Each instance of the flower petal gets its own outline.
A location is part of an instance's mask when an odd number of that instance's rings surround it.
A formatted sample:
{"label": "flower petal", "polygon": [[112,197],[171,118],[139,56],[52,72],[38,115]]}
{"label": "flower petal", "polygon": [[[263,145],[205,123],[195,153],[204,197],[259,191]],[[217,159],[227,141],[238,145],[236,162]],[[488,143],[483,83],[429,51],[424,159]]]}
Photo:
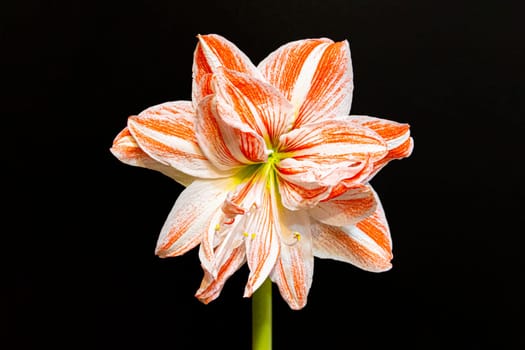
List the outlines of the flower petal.
{"label": "flower petal", "polygon": [[187,187],[196,178],[185,174],[169,166],[163,164],[155,160],[145,153],[137,144],[129,131],[130,130],[126,127],[116,136],[110,149],[111,153],[122,162],[129,165],[146,168],[158,171],[167,176],[172,178],[179,183]]}
{"label": "flower petal", "polygon": [[374,161],[383,158],[387,151],[386,145],[383,139],[376,133],[370,129],[360,126],[355,123],[344,120],[335,119],[319,123],[312,123],[291,131],[281,136],[279,152],[286,153],[297,159],[308,159],[326,164],[337,163],[343,160],[361,160],[369,158]]}
{"label": "flower petal", "polygon": [[213,75],[212,73],[207,73],[205,74],[201,74],[198,78],[196,77],[193,78],[192,97],[192,102],[196,110],[199,104],[205,97],[214,93],[212,85]]}
{"label": "flower petal", "polygon": [[170,166],[188,175],[203,178],[216,178],[228,176],[229,174],[216,169],[203,154],[198,144],[194,130],[194,112],[190,101],[178,101],[165,103],[148,108],[137,116],[128,117],[128,128],[140,148],[152,158],[162,164]]}
{"label": "flower petal", "polygon": [[332,259],[350,263],[360,268],[368,271],[377,272],[387,271],[391,268],[392,250],[392,244],[389,227],[382,206],[376,194],[377,207],[375,213],[354,225],[338,227],[320,223],[316,225],[312,225],[313,245],[313,249],[315,257]]}
{"label": "flower petal", "polygon": [[275,88],[259,79],[253,77],[247,74],[225,69],[219,69],[214,78],[214,89],[216,93],[218,111],[224,120],[228,121],[232,124],[245,124],[264,138],[269,148],[277,142],[279,136],[285,132],[291,129],[293,114],[293,108],[290,102]]}
{"label": "flower petal", "polygon": [[200,301],[206,304],[214,300],[219,296],[226,281],[232,275],[246,262],[246,254],[244,245],[241,245],[231,251],[231,253],[219,268],[219,269],[216,279],[208,271],[204,270],[204,276],[200,286],[195,295]]}
{"label": "flower petal", "polygon": [[[314,258],[312,248],[312,241],[309,218],[305,211],[300,211],[292,212],[283,208],[281,211],[281,223],[282,239],[279,257],[270,276],[273,282],[277,284],[281,295],[291,308],[295,310],[303,308],[306,304],[308,295],[312,282],[313,276]],[[291,236],[289,239],[285,236]]]}
{"label": "flower petal", "polygon": [[371,129],[381,136],[385,140],[388,151],[387,155],[374,163],[374,168],[368,179],[369,180],[384,166],[390,161],[396,159],[401,159],[410,156],[413,149],[413,140],[410,136],[410,125],[405,123],[400,123],[390,120],[367,116],[359,115],[353,115],[348,117],[348,119],[360,125]]}
{"label": "flower petal", "polygon": [[299,91],[305,84],[300,84],[296,87],[298,81],[311,80],[323,50],[334,41],[324,38],[317,39],[309,39],[293,41],[283,45],[269,55],[259,63],[258,68],[266,80],[282,92],[288,100],[293,101],[297,103],[298,95],[303,95],[303,99],[306,92]]}
{"label": "flower petal", "polygon": [[410,155],[411,147],[405,147],[411,142],[406,142],[411,139],[410,134],[410,125],[406,123],[401,123],[390,120],[368,116],[358,115],[353,115],[347,119],[362,126],[363,126],[371,129],[381,136],[386,142],[389,153],[386,158],[397,159],[407,157]]}
{"label": "flower petal", "polygon": [[259,208],[253,212],[247,217],[245,233],[246,237],[246,246],[247,260],[250,272],[244,293],[244,297],[250,297],[260,286],[269,275],[273,268],[279,255],[280,248],[278,220],[278,208],[276,202],[274,186],[272,180],[270,183],[271,190],[265,190],[262,196],[262,200]]}
{"label": "flower petal", "polygon": [[288,181],[286,177],[279,173],[279,179],[278,184],[279,192],[283,206],[290,210],[298,210],[306,208],[310,208],[329,196],[331,192],[331,186],[325,185],[321,185],[316,182],[305,182],[299,183],[299,181]]}
{"label": "flower petal", "polygon": [[209,224],[200,246],[199,255],[202,267],[209,272],[216,278],[220,267],[228,257],[234,249],[244,242],[245,238],[243,234],[245,231],[246,219],[255,208],[260,207],[261,203],[261,195],[265,189],[266,185],[266,181],[259,172],[254,172],[249,178],[245,179],[232,191],[228,193],[225,200],[222,205],[213,216]]}
{"label": "flower petal", "polygon": [[298,184],[312,184],[316,187],[325,186],[332,186],[339,183],[343,179],[350,179],[359,178],[361,173],[369,169],[367,159],[357,159],[353,160],[347,159],[341,159],[339,162],[333,161],[337,159],[316,159],[312,160],[305,157],[304,159],[299,157],[295,158],[290,157],[282,160],[276,165],[279,172],[280,178]]}
{"label": "flower petal", "polygon": [[282,46],[267,57],[257,66],[267,81],[276,87],[293,103],[296,113],[295,128],[299,127],[308,123],[325,120],[349,113],[352,99],[353,83],[353,75],[350,52],[348,41],[344,41],[335,43],[328,39],[322,38],[295,41]]}
{"label": "flower petal", "polygon": [[337,226],[346,226],[355,224],[374,213],[377,204],[375,198],[372,188],[368,185],[357,185],[342,194],[327,201],[322,201],[315,207],[309,210],[309,214],[320,222],[330,225]]}
{"label": "flower petal", "polygon": [[181,255],[194,247],[201,242],[202,237],[208,226],[213,215],[224,201],[228,192],[234,188],[234,181],[229,178],[224,179],[212,180],[196,180],[183,191],[179,196],[177,200],[161,230],[157,243],[156,250],[156,254],[161,257],[168,257]]}
{"label": "flower petal", "polygon": [[232,124],[224,121],[218,110],[216,100],[212,94],[203,99],[199,105],[198,112],[199,117],[197,121],[196,130],[196,137],[203,152],[212,163],[219,169],[226,171],[239,166],[256,163],[263,162],[267,159],[267,152],[265,143],[262,137],[245,124],[241,123]]}
{"label": "flower petal", "polygon": [[364,176],[362,171],[370,171],[369,162],[380,159],[386,154],[386,146],[382,138],[372,130],[344,120],[333,119],[322,123],[311,123],[281,136],[279,153],[287,157],[276,164],[279,176],[279,187],[285,207],[292,210],[315,206],[321,201],[328,198],[333,188],[346,179],[350,180]]}
{"label": "flower petal", "polygon": [[359,164],[356,172],[350,176],[343,179],[338,183],[332,187],[330,195],[322,201],[328,201],[333,198],[337,197],[344,193],[350,189],[361,186],[366,183],[368,178],[370,174],[374,168],[374,163],[369,159]]}
{"label": "flower petal", "polygon": [[192,99],[196,108],[201,99],[211,93],[209,86],[209,80],[204,76],[211,73],[215,73],[220,66],[224,68],[246,73],[257,77],[261,77],[260,73],[247,56],[231,42],[219,35],[215,34],[198,35],[198,43],[194,53],[193,68],[193,78]]}
{"label": "flower petal", "polygon": [[218,168],[223,170],[230,169],[234,167],[238,167],[243,165],[242,161],[236,159],[230,150],[222,133],[217,117],[216,105],[212,95],[205,97],[199,104],[198,111],[198,116],[196,126],[196,136],[198,141],[200,141],[202,151],[213,164]]}

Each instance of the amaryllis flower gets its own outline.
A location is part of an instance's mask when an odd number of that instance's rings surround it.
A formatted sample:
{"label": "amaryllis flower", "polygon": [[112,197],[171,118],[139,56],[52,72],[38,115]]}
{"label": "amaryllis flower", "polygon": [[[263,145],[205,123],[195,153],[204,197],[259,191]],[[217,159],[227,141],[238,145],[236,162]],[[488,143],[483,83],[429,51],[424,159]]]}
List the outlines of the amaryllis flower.
{"label": "amaryllis flower", "polygon": [[326,38],[299,40],[283,45],[256,66],[233,44],[220,35],[199,35],[194,55],[192,101],[178,101],[159,104],[128,118],[127,127],[115,138],[111,151],[123,163],[158,170],[186,187],[176,201],[161,231],[155,253],[161,257],[180,256],[198,245],[204,276],[196,295],[205,304],[218,297],[226,280],[244,264],[250,268],[243,296],[248,297],[269,277],[277,285],[281,295],[292,309],[304,308],[313,277],[314,257],[339,260],[369,271],[379,272],[391,269],[392,243],[388,225],[378,197],[369,182],[376,173],[391,160],[409,156],[413,147],[408,125],[374,117],[349,115],[353,88],[353,75],[348,41],[334,42]]}

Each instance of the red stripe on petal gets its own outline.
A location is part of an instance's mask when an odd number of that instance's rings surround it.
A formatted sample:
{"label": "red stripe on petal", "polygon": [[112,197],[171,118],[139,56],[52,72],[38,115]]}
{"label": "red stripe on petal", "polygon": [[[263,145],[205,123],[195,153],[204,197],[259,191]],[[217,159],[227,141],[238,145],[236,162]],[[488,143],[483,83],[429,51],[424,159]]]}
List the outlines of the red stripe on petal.
{"label": "red stripe on petal", "polygon": [[219,296],[226,281],[232,275],[246,262],[245,245],[241,245],[234,249],[229,256],[220,267],[216,279],[208,272],[205,270],[203,279],[199,288],[195,295],[200,301],[206,304],[214,300]]}
{"label": "red stripe on petal", "polygon": [[347,120],[353,121],[357,124],[372,130],[382,137],[385,141],[388,151],[384,158],[375,161],[373,173],[369,176],[369,180],[374,175],[385,165],[391,160],[404,158],[410,156],[413,149],[413,140],[410,136],[410,128],[409,124],[396,122],[390,120],[367,116],[350,116]]}
{"label": "red stripe on petal", "polygon": [[247,125],[231,119],[228,115],[234,112],[228,113],[229,105],[219,111],[220,105],[218,105],[216,96],[208,96],[199,103],[199,117],[197,125],[197,136],[200,145],[203,151],[212,162],[219,168],[224,170],[242,165],[262,162],[267,159],[267,154],[266,145],[262,137]]}
{"label": "red stripe on petal", "polygon": [[314,74],[311,80],[309,88],[304,100],[301,105],[294,127],[297,128],[308,123],[317,122],[341,116],[348,115],[351,106],[353,87],[353,76],[349,45],[347,41],[330,44],[324,51],[318,63]]}
{"label": "red stripe on petal", "polygon": [[201,150],[197,142],[193,124],[195,119],[192,104],[188,101],[177,101],[162,104],[148,108],[137,116],[128,117],[128,127],[131,134],[140,148],[152,158],[161,163],[172,167],[184,173],[195,177],[208,178],[215,178],[227,176],[229,174],[220,171],[211,164]]}
{"label": "red stripe on petal", "polygon": [[272,53],[260,63],[258,67],[267,81],[281,91],[288,100],[292,101],[293,95],[297,81],[302,71],[312,69],[308,67],[304,68],[305,64],[314,49],[321,44],[332,43],[330,39],[308,39],[291,42],[282,46]]}
{"label": "red stripe on petal", "polygon": [[210,70],[208,73],[215,73],[215,71],[219,66],[240,72],[243,72],[259,76],[259,74],[257,69],[246,55],[234,44],[222,36],[214,34],[207,35],[198,35],[199,43],[197,50],[201,50],[204,58]]}
{"label": "red stripe on petal", "polygon": [[369,239],[367,240],[362,232],[354,226],[342,227],[338,227],[322,224],[312,225],[313,235],[313,249],[315,257],[332,259],[349,263],[367,271],[378,272],[389,270],[391,267],[391,254],[385,254],[385,251]]}
{"label": "red stripe on petal", "polygon": [[189,214],[178,220],[176,225],[172,225],[165,234],[167,238],[159,243],[156,248],[156,254],[160,257],[164,257],[175,256],[183,254],[200,243],[201,237],[197,235],[195,235],[184,244],[172,250],[172,247],[189,229],[196,219],[199,214],[195,212]]}
{"label": "red stripe on petal", "polygon": [[312,207],[328,196],[330,193],[330,186],[321,186],[316,183],[310,183],[298,184],[288,180],[280,174],[279,175],[278,187],[282,202],[285,207],[291,210],[303,209]]}
{"label": "red stripe on petal", "polygon": [[242,161],[234,156],[225,138],[228,136],[223,133],[232,131],[222,129],[218,117],[215,101],[213,96],[208,96],[200,102],[198,109],[198,117],[196,128],[197,138],[203,152],[214,165],[220,169],[224,170],[243,165]]}
{"label": "red stripe on petal", "polygon": [[111,147],[111,151],[117,158],[125,163],[132,165],[137,162],[145,158],[150,158],[138,145],[135,141],[127,127],[125,127],[114,139]]}
{"label": "red stripe on petal", "polygon": [[194,53],[194,69],[194,77],[198,79],[199,78],[204,74],[213,73],[212,69],[209,64],[205,54],[204,54],[202,46],[200,43],[198,43]]}
{"label": "red stripe on petal", "polygon": [[122,162],[129,165],[136,166],[158,171],[172,178],[176,181],[185,186],[188,186],[195,178],[182,172],[181,172],[170,166],[161,163],[152,158],[141,149],[135,141],[128,128],[126,127],[116,136],[110,149],[111,153]]}
{"label": "red stripe on petal", "polygon": [[233,122],[237,122],[245,124],[255,131],[261,136],[270,144],[274,144],[280,135],[290,129],[293,116],[293,108],[289,101],[276,89],[272,86],[249,75],[230,70],[222,69],[216,77],[215,90],[217,93],[217,100],[219,111],[227,113],[220,113]]}
{"label": "red stripe on petal", "polygon": [[283,298],[293,310],[302,309],[306,304],[313,277],[314,260],[312,248],[312,238],[310,230],[310,219],[305,211],[291,211],[281,208],[279,220],[281,233],[281,248],[279,258],[270,276],[273,282],[276,283]]}
{"label": "red stripe on petal", "polygon": [[374,192],[376,198],[377,206],[375,212],[371,215],[365,219],[357,223],[356,227],[367,235],[371,238],[383,249],[386,256],[391,259],[392,257],[392,244],[389,226],[384,213],[384,210],[378,197],[376,193]]}
{"label": "red stripe on petal", "polygon": [[382,137],[385,141],[389,150],[392,150],[400,146],[410,138],[410,125],[405,123],[400,123],[390,120],[367,116],[352,115],[354,116],[349,116],[348,120],[365,127],[371,129]]}
{"label": "red stripe on petal", "polygon": [[[361,179],[366,178],[372,169],[371,162],[383,158],[387,152],[384,140],[372,130],[344,120],[331,120],[321,123],[311,123],[281,136],[279,152],[284,158],[276,164],[280,176],[289,183],[293,183],[300,188],[330,192],[335,188],[335,192],[332,196],[351,187]],[[297,188],[283,183],[288,186],[280,186],[281,192],[286,193],[287,198],[283,197],[283,201],[289,209],[293,202],[303,196]],[[323,197],[315,198],[323,201],[328,196],[323,193]],[[303,201],[312,205],[316,205],[316,201]],[[292,193],[297,192],[298,196]]]}
{"label": "red stripe on petal", "polygon": [[405,158],[411,155],[414,146],[413,139],[409,138],[399,146],[390,150],[384,158],[377,161],[373,164],[373,168],[369,175],[367,176],[366,181],[370,181],[386,164],[393,160]]}
{"label": "red stripe on petal", "polygon": [[213,74],[208,73],[206,74],[195,75],[193,80],[192,95],[192,102],[196,109],[198,108],[198,104],[202,101],[203,98],[214,93],[212,86]]}
{"label": "red stripe on petal", "polygon": [[387,152],[387,147],[384,140],[376,133],[372,130],[353,123],[346,120],[329,120],[321,123],[312,123],[291,131],[281,136],[280,141],[280,152],[288,153],[295,158],[300,157],[310,157],[313,161],[323,159],[327,162],[339,162],[343,159],[352,160],[363,160],[369,158],[376,160],[383,158]]}
{"label": "red stripe on petal", "polygon": [[409,132],[409,125],[383,119],[376,118],[370,117],[366,117],[352,116],[352,120],[360,120],[359,124],[372,129],[387,141],[396,139],[401,137]]}
{"label": "red stripe on petal", "polygon": [[205,161],[208,159],[203,155],[198,153],[186,152],[181,150],[166,143],[155,138],[151,137],[137,129],[135,129],[133,125],[129,125],[134,131],[134,138],[139,142],[141,146],[148,149],[148,151],[153,152],[159,159],[180,158],[191,158],[195,160],[200,160]]}
{"label": "red stripe on petal", "polygon": [[244,294],[245,297],[249,297],[264,281],[268,277],[278,258],[280,249],[279,230],[277,226],[278,222],[278,216],[273,190],[266,190],[263,194],[259,209],[250,214],[247,218],[246,227],[246,232],[248,236],[246,242],[247,261],[250,271]]}
{"label": "red stripe on petal", "polygon": [[228,178],[227,179],[211,180],[196,180],[181,193],[177,199],[168,217],[161,230],[156,248],[156,254],[162,257],[175,256],[183,254],[201,242],[201,240],[206,231],[213,216],[224,201],[228,192],[233,188],[233,180]]}
{"label": "red stripe on petal", "polygon": [[347,262],[355,265],[363,269],[376,272],[385,271],[391,268],[392,250],[392,242],[390,232],[383,208],[378,196],[372,188],[377,204],[376,209],[374,213],[363,220],[354,225],[343,226],[339,227],[326,225],[321,223],[312,226],[314,241],[314,255],[323,258],[328,258]]}
{"label": "red stripe on petal", "polygon": [[257,69],[245,54],[231,42],[221,36],[213,34],[207,35],[198,35],[199,41],[194,53],[193,69],[192,100],[196,109],[202,99],[211,93],[208,75],[215,73],[219,67],[247,73],[260,78],[260,74]]}
{"label": "red stripe on petal", "polygon": [[275,266],[272,276],[279,287],[280,294],[292,309],[297,310],[303,308],[306,304],[309,289],[307,283],[307,279],[308,277],[302,264],[304,259],[301,253],[294,247],[285,247],[283,246],[281,250],[289,250],[290,260],[294,261],[293,265],[288,266],[281,258]]}
{"label": "red stripe on petal", "polygon": [[179,101],[175,102],[169,102],[154,106],[147,109],[142,112],[137,116],[129,117],[138,123],[143,127],[153,131],[179,138],[197,145],[197,142],[193,128],[194,110],[189,101]]}
{"label": "red stripe on petal", "polygon": [[399,159],[404,158],[410,156],[413,150],[414,144],[413,139],[409,138],[400,145],[394,148],[390,149],[386,157],[384,158],[393,159]]}
{"label": "red stripe on petal", "polygon": [[376,202],[374,193],[370,187],[366,185],[360,185],[348,190],[338,197],[332,198],[328,201],[324,201],[320,203],[315,207],[309,210],[309,213],[316,219],[326,224],[337,226],[344,226],[354,224],[374,213],[376,206]]}

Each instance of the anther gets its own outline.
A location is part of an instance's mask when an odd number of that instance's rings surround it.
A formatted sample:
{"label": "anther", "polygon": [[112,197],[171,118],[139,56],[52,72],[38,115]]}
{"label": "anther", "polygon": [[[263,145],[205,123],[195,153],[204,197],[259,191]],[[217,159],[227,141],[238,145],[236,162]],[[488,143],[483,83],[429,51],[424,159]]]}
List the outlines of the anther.
{"label": "anther", "polygon": [[289,246],[292,246],[296,244],[300,241],[301,237],[302,237],[300,233],[296,231],[291,232],[291,233],[293,237],[291,241],[292,242],[289,242],[283,241],[283,243]]}

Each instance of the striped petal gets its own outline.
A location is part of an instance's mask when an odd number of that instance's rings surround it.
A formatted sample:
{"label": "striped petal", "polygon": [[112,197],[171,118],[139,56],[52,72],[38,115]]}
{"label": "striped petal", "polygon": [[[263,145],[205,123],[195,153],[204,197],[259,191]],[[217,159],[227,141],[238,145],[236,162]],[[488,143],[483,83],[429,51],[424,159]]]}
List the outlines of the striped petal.
{"label": "striped petal", "polygon": [[295,41],[282,46],[271,54],[257,66],[268,82],[279,89],[294,105],[296,118],[294,128],[299,127],[308,123],[325,120],[349,113],[352,99],[353,83],[353,75],[349,45],[347,41],[335,43],[328,39],[322,38]]}
{"label": "striped petal", "polygon": [[337,163],[343,161],[348,160],[352,161],[356,160],[370,159],[374,161],[383,158],[387,151],[385,142],[378,134],[368,128],[361,127],[355,123],[344,120],[330,120],[325,122],[306,125],[281,136],[279,152],[284,153],[297,159],[307,159],[325,164]]}
{"label": "striped petal", "polygon": [[274,87],[262,81],[247,74],[225,69],[219,69],[214,78],[214,89],[216,94],[218,109],[221,116],[227,121],[233,125],[242,124],[246,125],[263,137],[269,147],[277,142],[279,136],[287,131],[291,129],[291,125],[293,116],[293,108],[289,101]]}
{"label": "striped petal", "polygon": [[315,257],[332,259],[350,263],[360,268],[368,271],[377,272],[387,271],[391,268],[392,250],[392,243],[389,229],[383,209],[379,200],[376,194],[377,207],[374,213],[365,219],[353,225],[339,227],[327,225],[322,223],[312,225],[313,245],[313,249]]}
{"label": "striped petal", "polygon": [[326,185],[321,185],[314,182],[305,182],[297,183],[293,181],[288,181],[285,176],[280,174],[278,184],[279,192],[283,206],[290,210],[299,210],[313,207],[318,204],[321,200],[325,199],[331,194],[331,187]]}
{"label": "striped petal", "polygon": [[373,214],[376,208],[376,202],[373,190],[369,185],[357,185],[353,188],[349,189],[341,195],[326,201],[321,202],[315,207],[309,210],[310,215],[322,223],[335,226],[346,226],[355,224],[360,221]]}
{"label": "striped petal", "polygon": [[203,152],[210,161],[219,169],[226,171],[245,165],[262,162],[267,159],[267,152],[265,143],[261,136],[256,133],[245,124],[239,123],[235,125],[225,122],[219,114],[214,96],[210,95],[203,99],[199,105],[198,112],[199,117],[197,121],[196,130],[196,137]]}
{"label": "striped petal", "polygon": [[353,176],[347,177],[343,179],[338,183],[332,187],[330,195],[322,201],[328,201],[333,198],[337,197],[351,189],[362,186],[363,184],[367,183],[367,179],[369,178],[371,173],[374,168],[374,163],[368,159],[363,162],[359,164],[359,168]]}
{"label": "striped petal", "polygon": [[232,275],[246,262],[246,254],[244,245],[240,245],[231,252],[231,253],[219,268],[216,278],[214,278],[212,274],[205,270],[204,271],[204,276],[200,286],[195,295],[200,301],[206,304],[214,300],[219,296],[226,281]]}
{"label": "striped petal", "polygon": [[[369,162],[383,157],[386,153],[386,146],[381,137],[370,129],[361,127],[351,122],[335,119],[320,123],[311,123],[281,136],[279,153],[289,156],[276,164],[280,180],[279,184],[285,207],[292,210],[314,206],[329,196],[333,186],[337,185],[344,179],[354,178],[364,170]],[[308,197],[302,198],[302,193]]]}
{"label": "striped petal", "polygon": [[270,183],[271,190],[264,191],[260,207],[247,217],[245,229],[246,240],[245,240],[247,260],[250,272],[244,293],[244,297],[250,297],[260,286],[269,275],[273,268],[278,258],[280,249],[280,230],[278,216],[278,209],[272,183]]}
{"label": "striped petal", "polygon": [[210,88],[209,81],[205,76],[211,73],[215,73],[220,66],[224,68],[246,73],[257,77],[261,77],[260,73],[247,56],[230,41],[219,35],[213,34],[207,35],[198,35],[198,43],[194,53],[193,68],[193,78],[192,99],[196,108],[201,99],[211,93]]}
{"label": "striped petal", "polygon": [[116,136],[110,149],[111,153],[122,162],[129,165],[146,168],[158,171],[167,176],[172,178],[179,183],[187,187],[196,178],[185,174],[169,166],[163,164],[155,160],[146,154],[137,144],[129,131],[130,130],[126,127]]}
{"label": "striped petal", "polygon": [[412,153],[413,147],[413,140],[410,136],[410,128],[409,124],[396,122],[390,120],[367,116],[363,116],[351,115],[348,119],[364,127],[370,128],[382,137],[385,141],[387,146],[388,152],[386,156],[374,163],[374,168],[368,180],[390,161],[396,159],[400,159],[408,157]]}
{"label": "striped petal", "polygon": [[207,229],[200,246],[199,255],[202,267],[209,272],[216,278],[220,267],[231,253],[235,249],[244,242],[245,234],[246,221],[253,210],[261,206],[262,193],[266,190],[266,179],[263,178],[260,173],[256,172],[246,179],[232,191],[228,193],[224,202],[214,215]]}
{"label": "striped petal", "polygon": [[140,148],[152,158],[162,164],[170,166],[188,175],[201,178],[218,178],[227,176],[230,174],[222,172],[213,166],[200,149],[194,130],[195,115],[190,101],[177,101],[165,103],[148,108],[137,116],[128,117],[128,127],[131,134]]}
{"label": "striped petal", "polygon": [[207,180],[196,180],[183,191],[179,196],[177,200],[161,230],[157,243],[156,250],[156,254],[161,257],[180,256],[200,243],[203,235],[208,227],[213,215],[225,200],[226,194],[234,188],[234,180],[229,179]]}
{"label": "striped petal", "polygon": [[306,304],[308,295],[312,282],[313,278],[314,258],[312,248],[312,240],[310,229],[309,217],[305,211],[291,212],[285,209],[281,209],[281,224],[282,240],[279,258],[272,271],[270,277],[273,282],[277,284],[281,295],[291,308],[295,310],[303,308]]}
{"label": "striped petal", "polygon": [[197,109],[199,104],[205,97],[214,93],[212,85],[213,75],[212,73],[206,73],[208,74],[203,74],[198,77],[193,79],[192,98],[193,105]]}

